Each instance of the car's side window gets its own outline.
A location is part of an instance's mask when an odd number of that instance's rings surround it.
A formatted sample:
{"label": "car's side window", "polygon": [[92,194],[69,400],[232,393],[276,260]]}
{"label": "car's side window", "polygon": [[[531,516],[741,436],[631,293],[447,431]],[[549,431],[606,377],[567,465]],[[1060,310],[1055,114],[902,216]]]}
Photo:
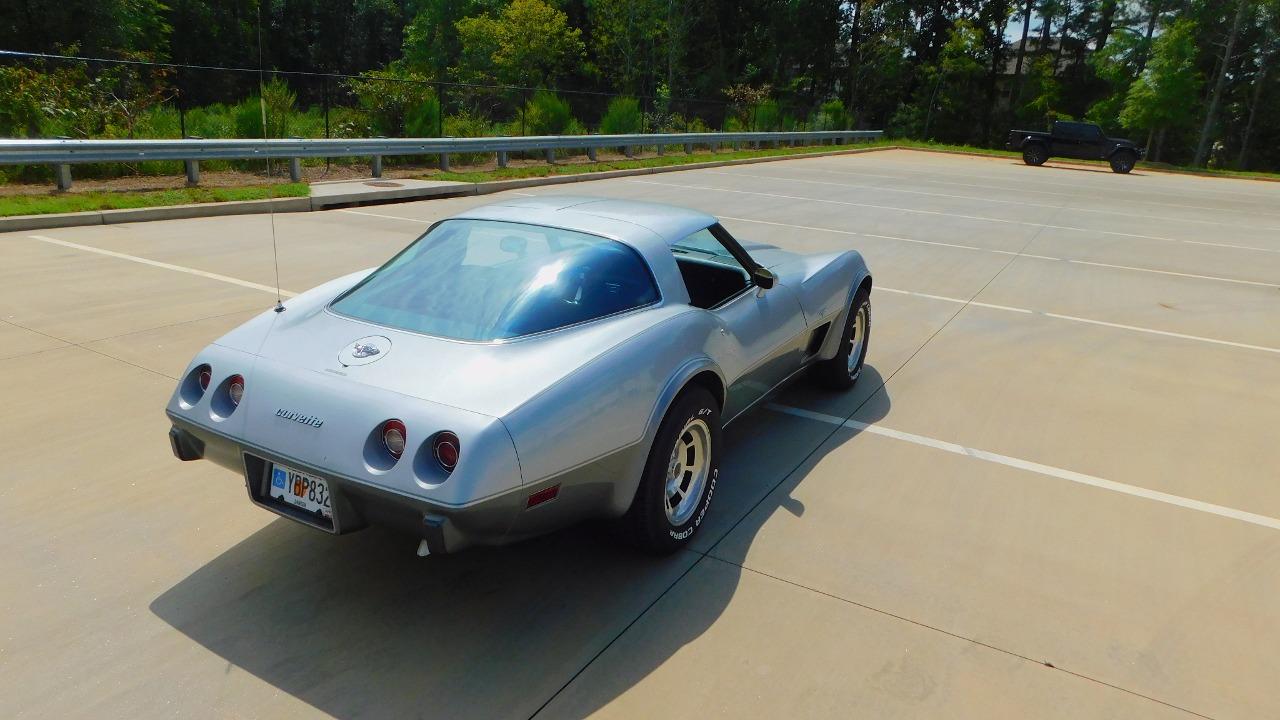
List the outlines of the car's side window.
{"label": "car's side window", "polygon": [[708,309],[714,308],[746,289],[750,282],[749,272],[713,233],[710,228],[704,228],[672,244],[672,250],[684,281],[693,306]]}

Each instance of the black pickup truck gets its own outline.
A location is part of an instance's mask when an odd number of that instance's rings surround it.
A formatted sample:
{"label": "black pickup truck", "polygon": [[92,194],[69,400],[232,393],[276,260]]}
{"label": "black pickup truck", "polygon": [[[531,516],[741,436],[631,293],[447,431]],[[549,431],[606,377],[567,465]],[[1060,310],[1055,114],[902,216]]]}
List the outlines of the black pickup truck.
{"label": "black pickup truck", "polygon": [[1019,130],[1010,131],[1007,147],[1012,150],[1021,150],[1025,164],[1039,166],[1052,157],[1100,160],[1108,160],[1113,171],[1122,174],[1130,172],[1138,160],[1144,156],[1145,150],[1129,140],[1106,137],[1099,126],[1094,124],[1062,121],[1054,121],[1051,132]]}

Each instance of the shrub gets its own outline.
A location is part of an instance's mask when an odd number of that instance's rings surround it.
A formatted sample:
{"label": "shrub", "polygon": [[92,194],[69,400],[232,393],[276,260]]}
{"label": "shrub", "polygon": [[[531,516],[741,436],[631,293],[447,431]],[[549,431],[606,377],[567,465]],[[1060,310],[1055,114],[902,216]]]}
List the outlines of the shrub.
{"label": "shrub", "polygon": [[631,134],[640,133],[643,126],[643,118],[638,101],[632,97],[619,97],[610,101],[606,111],[600,122],[599,130],[601,134]]}
{"label": "shrub", "polygon": [[781,110],[776,101],[770,100],[756,104],[749,113],[749,126],[755,131],[780,131],[783,127],[783,118]]}
{"label": "shrub", "polygon": [[[441,105],[433,90],[406,111],[404,122],[404,130],[407,137],[438,137],[441,133]],[[443,135],[451,134],[446,126]]]}
{"label": "shrub", "polygon": [[394,64],[386,69],[367,71],[358,79],[348,80],[348,87],[357,97],[357,104],[367,119],[371,134],[375,134],[395,137],[404,135],[408,113],[435,96],[434,90],[422,75],[402,68]]}
{"label": "shrub", "polygon": [[568,103],[548,90],[538,90],[526,104],[524,112],[526,135],[548,135],[571,134],[567,131],[574,120]]}
{"label": "shrub", "polygon": [[852,118],[846,110],[843,102],[838,99],[832,99],[822,104],[817,112],[810,121],[811,129],[815,131],[830,130],[844,130],[852,127]]}
{"label": "shrub", "polygon": [[[234,122],[238,138],[259,138],[264,137],[281,138],[289,136],[291,116],[295,113],[296,94],[280,79],[273,79],[263,87],[261,96],[252,96],[235,107]],[[262,129],[264,110],[266,118],[266,130]]]}

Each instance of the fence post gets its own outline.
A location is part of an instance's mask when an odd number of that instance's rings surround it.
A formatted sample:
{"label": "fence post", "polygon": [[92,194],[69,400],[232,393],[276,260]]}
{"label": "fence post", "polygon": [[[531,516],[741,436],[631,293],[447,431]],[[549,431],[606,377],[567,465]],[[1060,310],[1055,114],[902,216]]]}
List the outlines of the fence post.
{"label": "fence post", "polygon": [[508,154],[506,150],[501,150],[497,152],[497,166],[500,168],[506,168],[508,163]]}
{"label": "fence post", "polygon": [[[444,88],[443,84],[437,84],[437,96],[439,107],[437,122],[437,137],[443,137],[443,119],[445,112],[445,101]],[[447,157],[442,157],[442,169],[447,169],[448,162]]]}
{"label": "fence post", "polygon": [[372,158],[372,177],[379,178],[382,176],[382,155],[374,155]]}
{"label": "fence post", "polygon": [[70,190],[72,183],[70,164],[59,164],[54,166],[55,177],[58,190],[63,191]]}
{"label": "fence post", "polygon": [[[322,76],[322,99],[325,129],[325,139],[331,138],[330,121],[330,116],[328,80],[328,75]],[[326,164],[326,175],[329,171],[331,166],[331,158],[326,156],[325,160]]]}

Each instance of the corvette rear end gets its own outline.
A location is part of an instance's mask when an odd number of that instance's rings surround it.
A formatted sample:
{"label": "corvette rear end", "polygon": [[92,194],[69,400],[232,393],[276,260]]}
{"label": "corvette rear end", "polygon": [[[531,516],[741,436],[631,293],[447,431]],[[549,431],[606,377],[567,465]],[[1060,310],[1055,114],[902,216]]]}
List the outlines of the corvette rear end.
{"label": "corvette rear end", "polygon": [[612,518],[639,547],[669,553],[687,544],[704,518],[718,479],[721,428],[806,368],[830,389],[847,389],[859,378],[868,343],[870,278],[857,252],[799,256],[762,245],[746,250],[709,215],[670,206],[550,196],[481,207],[440,222],[381,267],[333,280],[256,317],[208,346],[190,363],[167,405],[172,450],[181,461],[207,459],[240,475],[252,503],[325,532],[341,535],[374,523],[412,533],[423,555],[516,541],[589,518]]}

